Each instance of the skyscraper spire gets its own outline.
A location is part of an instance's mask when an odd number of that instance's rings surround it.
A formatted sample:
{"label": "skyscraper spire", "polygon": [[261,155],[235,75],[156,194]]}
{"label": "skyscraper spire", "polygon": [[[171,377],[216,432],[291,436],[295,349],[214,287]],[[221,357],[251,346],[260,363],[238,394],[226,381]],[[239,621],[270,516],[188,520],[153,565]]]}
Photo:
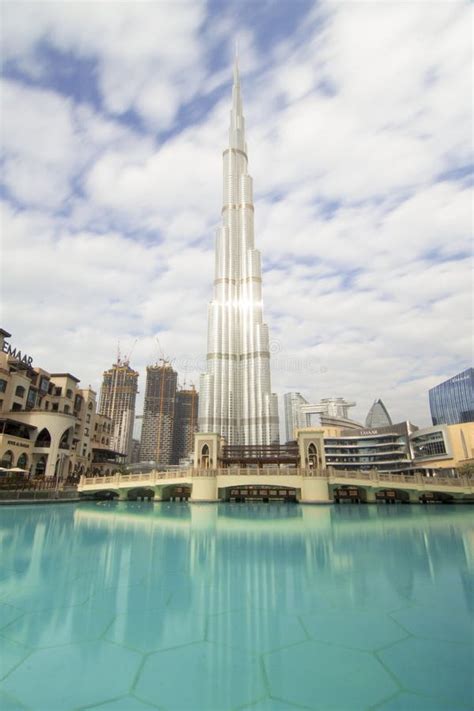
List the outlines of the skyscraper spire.
{"label": "skyscraper spire", "polygon": [[237,54],[234,60],[233,76],[234,80],[232,90],[232,104],[230,121],[229,140],[229,146],[238,150],[242,150],[246,154],[245,131],[245,121],[243,115],[243,111],[241,94],[240,79]]}
{"label": "skyscraper spire", "polygon": [[262,288],[260,253],[254,246],[253,192],[252,179],[247,171],[247,153],[237,57],[234,64],[234,77],[230,117],[229,146],[223,152],[223,192],[222,225],[217,231],[214,294],[208,313],[208,340],[207,373],[202,376],[199,407],[199,428],[201,432],[215,432],[223,435],[229,444],[263,445],[278,442],[279,436],[277,397],[271,391],[269,342],[268,327],[263,321]]}
{"label": "skyscraper spire", "polygon": [[236,38],[235,42],[234,53],[234,64],[233,68],[234,76],[234,85],[240,85],[239,62],[239,56],[238,41]]}

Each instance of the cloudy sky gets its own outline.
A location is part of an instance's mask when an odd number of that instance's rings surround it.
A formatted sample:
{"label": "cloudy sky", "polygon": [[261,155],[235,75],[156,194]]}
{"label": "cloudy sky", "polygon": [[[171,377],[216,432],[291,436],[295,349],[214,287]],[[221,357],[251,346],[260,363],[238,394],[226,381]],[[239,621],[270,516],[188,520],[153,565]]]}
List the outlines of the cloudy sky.
{"label": "cloudy sky", "polygon": [[427,389],[471,364],[470,212],[472,59],[469,2],[312,2],[305,0],[197,0],[168,2],[64,1],[51,2],[2,2],[2,299],[1,326],[13,334],[12,341],[48,371],[70,371],[99,390],[102,371],[116,359],[117,343],[140,374],[141,403],[145,384],[145,367],[164,353],[173,360],[182,381],[196,382],[205,362],[207,305],[212,293],[214,233],[221,217],[221,155],[227,136],[234,41],[238,36],[251,175],[255,186],[256,241],[263,254],[265,315],[271,330],[274,388],[279,394],[296,389],[309,399],[341,395],[358,403],[352,415],[363,419],[373,399],[381,396],[393,417],[429,425]]}

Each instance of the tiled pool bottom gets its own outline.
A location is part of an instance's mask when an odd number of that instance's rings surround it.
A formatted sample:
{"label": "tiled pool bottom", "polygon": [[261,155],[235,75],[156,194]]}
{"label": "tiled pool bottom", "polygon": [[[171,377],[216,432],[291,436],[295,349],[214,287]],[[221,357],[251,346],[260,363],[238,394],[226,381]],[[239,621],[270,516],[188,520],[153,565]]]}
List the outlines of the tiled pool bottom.
{"label": "tiled pool bottom", "polygon": [[324,711],[452,711],[473,708],[472,680],[474,535],[471,508],[444,506],[355,506],[311,507],[284,505],[204,505],[125,503],[5,507],[0,510],[0,709],[138,711],[149,709],[207,711],[243,710],[270,711],[313,709]]}

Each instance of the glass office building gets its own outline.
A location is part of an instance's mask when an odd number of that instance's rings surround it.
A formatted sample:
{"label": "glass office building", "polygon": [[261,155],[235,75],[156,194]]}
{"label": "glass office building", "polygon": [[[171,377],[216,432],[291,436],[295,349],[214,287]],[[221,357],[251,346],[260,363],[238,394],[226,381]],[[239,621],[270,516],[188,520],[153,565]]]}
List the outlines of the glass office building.
{"label": "glass office building", "polygon": [[429,390],[430,409],[433,425],[446,424],[456,424],[474,421],[474,368],[471,367]]}

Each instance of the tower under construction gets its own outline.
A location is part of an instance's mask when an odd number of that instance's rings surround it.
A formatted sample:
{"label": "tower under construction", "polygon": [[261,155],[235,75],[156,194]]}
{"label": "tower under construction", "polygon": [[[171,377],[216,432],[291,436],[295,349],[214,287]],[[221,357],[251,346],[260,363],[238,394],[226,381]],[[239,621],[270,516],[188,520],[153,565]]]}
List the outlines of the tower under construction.
{"label": "tower under construction", "polygon": [[101,389],[99,410],[100,414],[105,415],[111,418],[113,427],[112,445],[115,450],[125,455],[125,461],[128,462],[130,458],[134,423],[135,419],[135,403],[138,390],[138,381],[139,373],[130,367],[128,359],[122,360],[119,356],[117,362],[108,370],[104,371]]}
{"label": "tower under construction", "polygon": [[173,464],[173,445],[175,406],[177,383],[177,373],[168,361],[163,360],[158,364],[147,366],[147,374],[140,451],[140,458],[141,462],[152,461],[162,466]]}
{"label": "tower under construction", "polygon": [[176,396],[174,430],[173,453],[174,463],[178,464],[181,459],[189,457],[192,454],[194,445],[194,434],[197,430],[198,416],[198,402],[199,396],[193,385],[191,388],[178,390]]}

